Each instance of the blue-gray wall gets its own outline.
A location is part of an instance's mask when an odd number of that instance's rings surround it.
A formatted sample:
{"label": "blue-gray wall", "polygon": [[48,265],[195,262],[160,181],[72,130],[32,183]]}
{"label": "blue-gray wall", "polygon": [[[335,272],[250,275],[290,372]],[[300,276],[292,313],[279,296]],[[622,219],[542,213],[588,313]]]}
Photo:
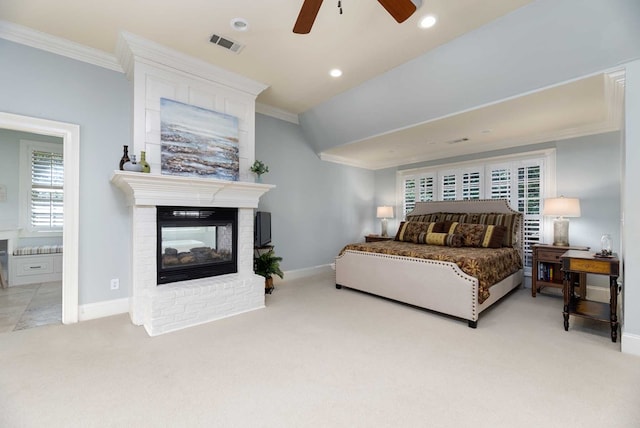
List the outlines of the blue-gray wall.
{"label": "blue-gray wall", "polygon": [[284,270],[295,270],[323,265],[331,263],[343,245],[350,242],[363,240],[364,234],[374,231],[374,173],[370,171],[321,161],[304,138],[298,125],[263,115],[256,114],[256,158],[266,163],[271,171],[263,176],[263,182],[278,186],[261,198],[259,209],[272,212],[272,235],[276,253],[283,258],[282,266]]}
{"label": "blue-gray wall", "polygon": [[[79,302],[84,304],[129,296],[130,260],[130,223],[129,214],[122,193],[110,184],[110,175],[117,168],[123,145],[131,142],[131,130],[130,85],[123,74],[0,39],[0,56],[2,63],[0,70],[0,111],[22,115],[76,124],[80,125],[80,199],[79,250]],[[110,278],[120,278],[121,290],[111,291],[109,283]]]}

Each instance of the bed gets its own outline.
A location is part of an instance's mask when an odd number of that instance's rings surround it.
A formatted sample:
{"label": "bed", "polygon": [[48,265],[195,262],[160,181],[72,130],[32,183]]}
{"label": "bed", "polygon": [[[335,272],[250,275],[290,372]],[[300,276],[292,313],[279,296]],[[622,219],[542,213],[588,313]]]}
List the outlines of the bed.
{"label": "bed", "polygon": [[[336,288],[346,287],[467,320],[469,327],[476,328],[480,314],[522,283],[523,276],[522,261],[523,225],[522,214],[510,208],[506,200],[469,200],[463,201],[419,202],[401,224],[394,240],[388,241],[351,244],[344,247],[335,261]],[[502,272],[491,272],[498,264],[505,264]]]}

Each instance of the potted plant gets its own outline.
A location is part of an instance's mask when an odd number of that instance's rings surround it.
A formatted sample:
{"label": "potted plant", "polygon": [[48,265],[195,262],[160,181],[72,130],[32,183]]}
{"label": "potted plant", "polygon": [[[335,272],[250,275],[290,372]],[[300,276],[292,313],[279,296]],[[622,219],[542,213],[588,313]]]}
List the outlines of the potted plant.
{"label": "potted plant", "polygon": [[250,166],[250,171],[256,174],[258,183],[259,182],[261,182],[261,175],[265,173],[269,172],[269,167],[259,160],[255,160],[255,161],[251,167]]}
{"label": "potted plant", "polygon": [[261,254],[254,259],[255,264],[254,269],[256,274],[265,277],[265,291],[269,294],[273,289],[273,275],[277,275],[282,279],[284,275],[280,267],[281,257],[276,256],[273,250],[270,250]]}

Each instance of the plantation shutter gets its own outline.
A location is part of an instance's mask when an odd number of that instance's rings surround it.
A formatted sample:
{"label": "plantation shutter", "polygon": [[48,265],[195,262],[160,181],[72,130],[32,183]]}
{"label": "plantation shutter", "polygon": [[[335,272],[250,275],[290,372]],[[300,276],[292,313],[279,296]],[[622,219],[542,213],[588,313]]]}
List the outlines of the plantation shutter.
{"label": "plantation shutter", "polygon": [[416,198],[416,178],[408,178],[404,180],[404,200],[403,209],[404,215],[413,210],[415,206]]}
{"label": "plantation shutter", "polygon": [[466,172],[462,174],[462,200],[477,199],[481,199],[481,173],[477,171],[473,172]]}
{"label": "plantation shutter", "polygon": [[403,213],[405,215],[415,208],[415,203],[434,200],[435,184],[435,180],[433,175],[420,175],[422,176],[417,176],[405,178],[403,187],[404,191]]}
{"label": "plantation shutter", "polygon": [[441,200],[456,200],[456,173],[452,174],[446,174],[442,176],[441,185],[441,194],[442,196]]}
{"label": "plantation shutter", "polygon": [[518,189],[517,202],[518,210],[523,213],[524,223],[524,266],[531,268],[532,264],[532,246],[540,242],[542,220],[541,203],[542,195],[541,188],[542,180],[541,173],[542,169],[540,164],[536,165],[520,166],[517,170],[517,182]]}
{"label": "plantation shutter", "polygon": [[507,167],[502,167],[500,168],[492,168],[490,174],[490,199],[504,199],[511,200],[511,170]]}
{"label": "plantation shutter", "polygon": [[63,157],[62,153],[56,153],[34,149],[31,152],[31,195],[29,207],[31,225],[33,229],[58,229],[63,227],[63,190],[64,178]]}

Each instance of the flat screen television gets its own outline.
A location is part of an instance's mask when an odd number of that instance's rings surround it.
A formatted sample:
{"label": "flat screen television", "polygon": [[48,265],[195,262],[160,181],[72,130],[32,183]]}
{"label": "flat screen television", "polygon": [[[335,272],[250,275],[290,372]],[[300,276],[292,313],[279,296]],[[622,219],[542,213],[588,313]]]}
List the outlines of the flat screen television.
{"label": "flat screen television", "polygon": [[263,247],[267,245],[271,242],[271,212],[258,211],[256,211],[254,232],[255,236],[255,247]]}

